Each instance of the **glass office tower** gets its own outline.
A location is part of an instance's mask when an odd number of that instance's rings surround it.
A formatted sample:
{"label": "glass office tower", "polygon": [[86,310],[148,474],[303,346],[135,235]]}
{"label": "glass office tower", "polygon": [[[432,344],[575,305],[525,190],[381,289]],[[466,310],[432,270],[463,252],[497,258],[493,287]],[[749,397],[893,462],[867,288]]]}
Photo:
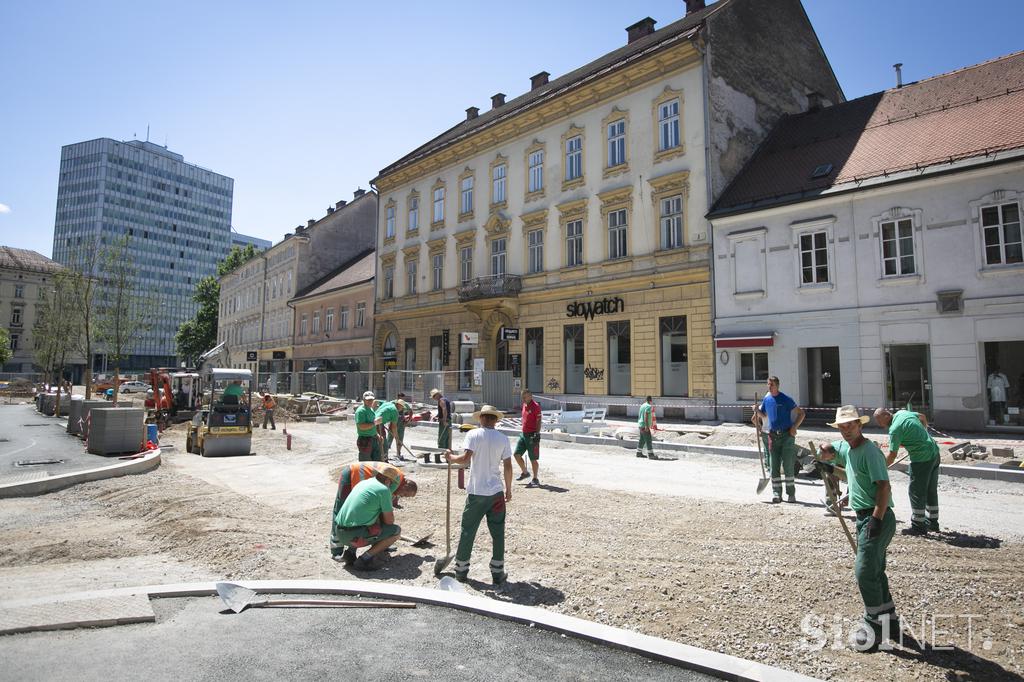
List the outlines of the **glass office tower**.
{"label": "glass office tower", "polygon": [[[123,373],[176,364],[174,336],[180,324],[194,316],[197,307],[191,298],[197,280],[216,273],[216,264],[230,251],[233,179],[184,161],[184,157],[154,143],[139,141],[118,141],[102,138],[62,147],[52,259],[68,266],[83,244],[91,243],[101,247],[127,235],[129,239],[129,256],[137,269],[137,290],[151,295],[156,300],[153,328],[135,343],[131,356],[120,364]],[[101,347],[93,356],[93,371],[103,372],[112,370]]]}

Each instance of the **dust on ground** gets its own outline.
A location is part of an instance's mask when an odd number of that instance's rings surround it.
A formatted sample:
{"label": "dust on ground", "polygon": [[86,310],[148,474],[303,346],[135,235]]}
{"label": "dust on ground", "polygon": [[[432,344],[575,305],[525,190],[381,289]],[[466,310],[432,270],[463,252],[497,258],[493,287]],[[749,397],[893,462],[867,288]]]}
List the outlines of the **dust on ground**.
{"label": "dust on ground", "polygon": [[[1010,484],[942,478],[943,524],[951,531],[934,540],[896,536],[889,550],[888,572],[898,609],[919,636],[955,647],[922,655],[908,648],[867,656],[841,647],[862,610],[853,575],[853,556],[836,519],[822,516],[820,484],[800,482],[797,505],[771,505],[753,495],[760,468],[750,460],[683,454],[678,461],[638,461],[627,448],[543,442],[542,488],[528,489],[517,483],[508,509],[506,558],[511,584],[503,595],[491,591],[487,566],[491,545],[484,525],[477,537],[468,591],[539,607],[769,664],[825,679],[1004,680],[1024,672],[1024,521],[1019,517],[1020,495]],[[293,449],[288,451],[280,422],[277,431],[256,430],[253,451],[277,468],[273,477],[241,476],[254,458],[207,459],[184,453],[184,425],[164,433],[164,465],[148,474],[89,483],[40,497],[0,500],[0,599],[15,599],[55,592],[194,580],[294,578],[349,579],[353,577],[432,587],[434,560],[444,555],[445,468],[407,465],[421,492],[396,513],[404,535],[414,539],[433,531],[432,547],[420,550],[400,541],[381,570],[365,577],[331,561],[326,543],[338,467],[351,458],[355,436],[352,423],[288,424]],[[905,481],[894,474],[897,517],[907,520]],[[408,442],[432,445],[433,429],[422,426],[408,430]],[[452,499],[454,544],[465,493],[456,489]],[[238,465],[239,478],[225,483],[214,466]],[[920,624],[937,615],[936,634]],[[289,504],[289,485],[297,491]]]}

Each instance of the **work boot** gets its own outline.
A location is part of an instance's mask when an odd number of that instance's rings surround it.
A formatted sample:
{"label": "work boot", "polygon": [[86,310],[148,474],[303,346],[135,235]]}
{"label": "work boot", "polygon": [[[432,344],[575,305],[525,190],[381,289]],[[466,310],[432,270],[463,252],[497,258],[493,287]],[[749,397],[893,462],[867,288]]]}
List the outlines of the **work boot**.
{"label": "work boot", "polygon": [[442,453],[435,453],[435,463],[437,464],[441,464],[442,462]]}
{"label": "work boot", "polygon": [[912,536],[924,536],[928,533],[927,529],[915,526],[911,526],[901,530],[901,535]]}
{"label": "work boot", "polygon": [[855,650],[859,653],[877,653],[882,639],[881,633],[866,624],[862,624],[855,635],[853,643]]}
{"label": "work boot", "polygon": [[356,561],[356,553],[355,549],[350,547],[345,550],[341,557],[343,562],[347,566],[352,566]]}
{"label": "work boot", "polygon": [[540,483],[538,478],[533,478],[531,481],[526,487],[531,488],[536,488],[540,487]]}
{"label": "work boot", "polygon": [[941,532],[940,527],[937,521],[931,521],[929,524],[929,531],[937,533]]}
{"label": "work boot", "polygon": [[782,499],[780,495],[774,495],[771,502],[773,504],[778,504],[782,502]]}
{"label": "work boot", "polygon": [[365,553],[354,561],[353,568],[359,571],[373,571],[377,570],[381,567],[375,562],[374,557]]}
{"label": "work boot", "polygon": [[506,584],[507,580],[507,574],[504,570],[500,574],[492,573],[492,583],[496,589]]}
{"label": "work boot", "polygon": [[647,456],[649,460],[657,460],[660,458],[652,452],[649,452]]}
{"label": "work boot", "polygon": [[524,471],[516,478],[517,481],[521,481],[530,478],[530,474],[528,472]]}
{"label": "work boot", "polygon": [[456,580],[462,583],[467,582],[468,578],[468,570],[464,571],[460,571],[456,570],[454,573]]}
{"label": "work boot", "polygon": [[637,451],[636,453],[636,457],[641,458],[646,458],[646,455],[641,452],[642,451]]}
{"label": "work boot", "polygon": [[795,494],[796,493],[789,493],[786,500],[787,503],[796,503],[797,501]]}

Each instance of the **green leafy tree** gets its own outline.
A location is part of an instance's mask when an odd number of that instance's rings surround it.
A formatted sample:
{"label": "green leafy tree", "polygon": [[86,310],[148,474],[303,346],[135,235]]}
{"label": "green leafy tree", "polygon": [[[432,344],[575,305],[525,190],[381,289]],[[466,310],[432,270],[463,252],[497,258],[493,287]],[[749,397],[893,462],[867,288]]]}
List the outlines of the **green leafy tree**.
{"label": "green leafy tree", "polygon": [[11,358],[13,354],[10,346],[11,342],[7,329],[3,328],[0,328],[0,366],[7,363]]}
{"label": "green leafy tree", "polygon": [[69,292],[73,302],[73,314],[78,318],[72,345],[73,351],[85,359],[85,369],[83,377],[86,399],[91,398],[93,389],[92,372],[93,349],[96,343],[96,306],[95,302],[99,286],[103,253],[96,241],[87,239],[86,242],[75,246],[69,257],[68,263],[70,283]]}
{"label": "green leafy tree", "polygon": [[37,363],[43,367],[49,381],[56,379],[57,390],[56,405],[56,414],[60,414],[61,398],[67,362],[74,349],[80,329],[81,316],[77,310],[74,289],[78,280],[73,271],[64,270],[53,276],[51,288],[41,288],[38,312],[32,331],[34,353]]}
{"label": "green leafy tree", "polygon": [[219,314],[219,302],[220,286],[218,280],[211,275],[199,280],[194,291],[192,298],[199,306],[195,317],[181,324],[175,336],[177,352],[192,367],[201,354],[216,345]]}
{"label": "green leafy tree", "polygon": [[114,403],[118,399],[120,370],[121,364],[137,341],[152,328],[156,304],[155,298],[140,292],[136,289],[136,269],[133,259],[129,257],[129,236],[116,240],[103,250],[102,258],[103,268],[103,280],[97,301],[96,320],[97,339],[104,348],[113,367],[114,377]]}
{"label": "green leafy tree", "polygon": [[234,246],[226,258],[218,263],[217,270],[218,277],[224,276],[259,255],[259,251],[251,243],[244,247]]}

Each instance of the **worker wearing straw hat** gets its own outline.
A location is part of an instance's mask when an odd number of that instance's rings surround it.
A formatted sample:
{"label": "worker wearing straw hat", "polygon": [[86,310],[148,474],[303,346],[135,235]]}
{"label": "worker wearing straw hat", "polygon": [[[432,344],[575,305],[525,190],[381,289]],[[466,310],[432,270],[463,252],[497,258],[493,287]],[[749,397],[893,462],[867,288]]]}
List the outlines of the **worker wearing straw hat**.
{"label": "worker wearing straw hat", "polygon": [[447,449],[451,447],[452,422],[452,416],[451,412],[452,408],[451,401],[446,398],[441,390],[435,388],[430,391],[430,398],[436,401],[438,409],[437,415],[438,427],[437,445],[438,449]]}
{"label": "worker wearing straw hat", "polygon": [[826,461],[835,459],[837,465],[845,467],[849,487],[850,505],[857,515],[857,543],[855,573],[865,609],[865,627],[857,633],[856,644],[858,651],[874,652],[885,638],[889,638],[890,628],[898,621],[886,573],[886,552],[895,532],[895,526],[891,490],[885,458],[878,446],[863,436],[862,427],[870,418],[859,414],[855,406],[847,405],[837,409],[835,421],[828,425],[838,429],[844,438],[822,447],[820,458]]}
{"label": "worker wearing straw hat", "polygon": [[492,539],[492,556],[490,567],[493,585],[500,586],[506,581],[507,575],[504,569],[504,550],[506,505],[512,497],[512,453],[507,436],[495,430],[495,425],[505,415],[492,406],[484,405],[474,416],[482,427],[469,432],[465,441],[463,455],[456,455],[449,449],[445,456],[451,464],[471,464],[467,486],[467,499],[462,517],[460,538],[455,558],[455,578],[461,582],[467,581],[472,549],[480,522],[486,516],[488,529]]}

